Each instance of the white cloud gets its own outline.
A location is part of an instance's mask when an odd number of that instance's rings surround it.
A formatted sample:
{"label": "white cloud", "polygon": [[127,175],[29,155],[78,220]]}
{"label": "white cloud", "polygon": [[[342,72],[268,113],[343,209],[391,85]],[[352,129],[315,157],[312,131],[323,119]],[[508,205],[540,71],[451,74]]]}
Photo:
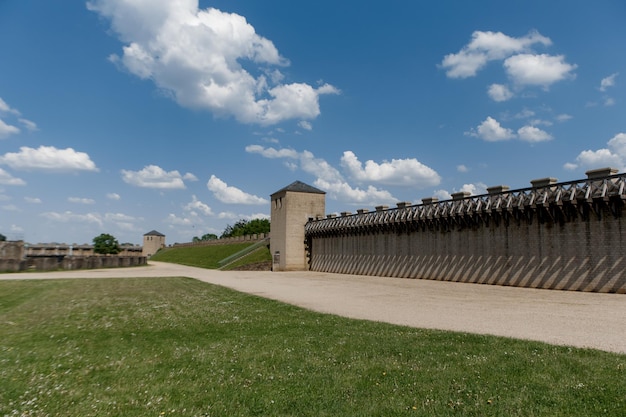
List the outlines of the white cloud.
{"label": "white cloud", "polygon": [[461,173],[465,173],[469,172],[469,169],[464,165],[462,164],[457,166],[457,171]]}
{"label": "white cloud", "polygon": [[298,152],[293,150],[266,148],[256,145],[246,146],[246,151],[252,153],[257,153],[268,158],[286,158],[291,160],[286,163],[291,170],[300,169],[309,174],[316,177],[313,185],[327,192],[329,198],[348,203],[376,205],[381,204],[387,204],[391,201],[398,201],[392,194],[385,190],[381,190],[371,185],[364,189],[351,187],[343,177],[340,172],[326,161],[315,157],[314,154],[308,151]]}
{"label": "white cloud", "polygon": [[186,173],[183,177],[184,180],[192,181],[193,182],[198,181],[198,179],[194,174],[190,173]]}
{"label": "white cloud", "polygon": [[0,164],[5,164],[15,169],[22,170],[68,171],[99,171],[95,164],[86,153],[78,152],[71,148],[63,149],[58,149],[52,146],[41,146],[36,149],[28,147],[20,147],[20,152],[16,153],[8,153],[0,157]]}
{"label": "white cloud", "polygon": [[24,197],[24,200],[29,203],[34,204],[41,204],[42,202],[43,201],[39,198],[33,197]]}
{"label": "white cloud", "polygon": [[596,150],[584,150],[576,157],[576,163],[569,162],[564,165],[565,169],[571,170],[583,167],[590,169],[594,169],[604,167],[618,168],[621,172],[626,170],[626,133],[619,133],[607,142],[607,148],[603,148]]}
{"label": "white cloud", "polygon": [[358,182],[375,183],[398,186],[408,186],[420,188],[437,185],[440,183],[441,179],[438,173],[431,168],[423,164],[414,158],[400,159],[394,159],[380,163],[370,160],[366,161],[364,165],[360,162],[355,154],[351,151],[345,151],[341,159],[341,164],[347,171],[350,176]]}
{"label": "white cloud", "polygon": [[95,204],[95,200],[88,198],[73,197],[69,197],[68,200],[68,202],[78,204],[84,204],[88,205]]}
{"label": "white cloud", "polygon": [[472,35],[472,40],[456,54],[449,54],[445,56],[441,64],[442,68],[446,69],[447,76],[451,78],[465,78],[475,76],[477,72],[485,66],[489,61],[500,60],[517,53],[528,51],[533,44],[540,44],[546,46],[551,44],[551,40],[535,31],[529,32],[525,37],[515,38],[506,35],[500,32],[482,31],[475,31]]}
{"label": "white cloud", "polygon": [[604,101],[604,105],[605,107],[609,107],[615,105],[615,100],[613,98],[609,97],[606,97]]}
{"label": "white cloud", "polygon": [[[26,129],[30,131],[34,131],[38,130],[37,125],[33,122],[27,119],[19,117],[21,114],[18,110],[10,107],[5,101],[0,98],[0,114],[8,114],[12,118],[17,117],[17,122],[21,123]],[[0,139],[5,138],[11,135],[20,133],[21,131],[19,128],[4,121],[5,120],[0,119]]]}
{"label": "white cloud", "polygon": [[183,207],[186,211],[195,212],[200,212],[206,216],[214,215],[212,209],[206,204],[197,199],[196,195],[192,195],[192,201]]}
{"label": "white cloud", "polygon": [[193,221],[191,219],[183,217],[179,217],[174,214],[170,213],[165,221],[171,225],[180,226],[191,226],[193,225]]}
{"label": "white cloud", "polygon": [[41,216],[49,220],[62,223],[90,223],[97,224],[102,227],[103,223],[102,216],[97,213],[78,214],[70,211],[66,211],[62,213],[56,212],[47,212],[41,213]]}
{"label": "white cloud", "polygon": [[387,204],[398,200],[392,194],[385,190],[378,189],[370,185],[364,189],[352,187],[346,181],[329,181],[323,178],[319,178],[314,181],[315,186],[325,191],[333,199],[347,203],[372,205],[373,206],[381,204]]}
{"label": "white cloud", "polygon": [[26,185],[25,181],[19,178],[14,177],[9,173],[1,168],[0,169],[0,185],[6,185],[21,186]]}
{"label": "white cloud", "polygon": [[130,223],[139,220],[143,220],[140,218],[136,218],[132,216],[121,213],[105,213],[104,220],[112,222]]}
{"label": "white cloud", "polygon": [[491,117],[487,117],[476,129],[469,132],[467,134],[490,142],[503,141],[515,138],[514,132],[510,129],[502,127],[499,122]]}
{"label": "white cloud", "polygon": [[37,131],[38,129],[37,124],[29,120],[23,118],[19,118],[18,120],[21,124],[25,126],[27,130],[32,131]]}
{"label": "white cloud", "polygon": [[105,196],[109,199],[112,200],[117,201],[121,199],[121,196],[119,194],[115,193],[109,193]]}
{"label": "white cloud", "polygon": [[306,130],[311,131],[312,129],[313,128],[311,123],[307,121],[301,121],[297,124],[303,129]]}
{"label": "white cloud", "polygon": [[122,179],[128,184],[144,188],[167,189],[185,189],[186,187],[179,172],[175,170],[173,171],[167,172],[160,167],[155,165],[149,165],[138,171],[122,170]]}
{"label": "white cloud", "polygon": [[599,90],[603,92],[607,90],[609,87],[613,87],[615,84],[615,80],[618,75],[618,73],[614,73],[602,79],[600,85]]}
{"label": "white cloud", "polygon": [[142,79],[150,79],[160,88],[166,91],[183,107],[206,109],[217,115],[232,116],[240,122],[270,125],[289,119],[310,120],[320,115],[319,96],[323,94],[337,94],[339,90],[327,84],[318,88],[302,83],[281,84],[284,77],[277,68],[289,65],[289,61],[282,57],[271,41],[257,34],[253,26],[242,16],[232,13],[226,13],[214,8],[199,9],[197,1],[185,0],[155,1],[113,0],[93,0],[88,3],[88,8],[109,19],[113,30],[124,44],[122,56],[112,55],[112,60]]}
{"label": "white cloud", "polygon": [[506,101],[512,98],[513,94],[507,86],[499,84],[492,84],[488,89],[488,94],[491,99],[497,102],[501,102]]}
{"label": "white cloud", "polygon": [[207,183],[207,187],[219,201],[229,204],[247,204],[251,205],[256,204],[268,204],[269,201],[260,197],[246,193],[235,187],[229,186],[223,181],[218,178],[214,175],[212,175]]}
{"label": "white cloud", "polygon": [[486,184],[482,183],[478,182],[480,183],[476,183],[464,184],[459,191],[462,192],[469,192],[471,196],[472,195],[478,195],[485,194],[488,192],[486,191],[487,187]]}
{"label": "white cloud", "polygon": [[453,199],[452,198],[451,194],[448,191],[441,189],[440,190],[436,190],[434,193],[434,197],[438,198],[441,201]]}
{"label": "white cloud", "polygon": [[552,136],[548,133],[534,126],[528,125],[524,126],[517,131],[519,139],[529,142],[537,142],[548,141],[552,139]]}
{"label": "white cloud", "polygon": [[8,137],[11,135],[20,133],[20,129],[14,126],[10,125],[6,123],[1,119],[0,120],[0,139],[3,139]]}
{"label": "white cloud", "polygon": [[559,122],[564,122],[573,118],[571,115],[567,114],[561,114],[556,116],[556,120]]}
{"label": "white cloud", "polygon": [[1,97],[0,100],[0,112],[4,113],[8,113],[17,116],[21,115],[20,114],[20,112],[16,109],[11,108]]}
{"label": "white cloud", "polygon": [[569,78],[574,78],[573,70],[578,66],[566,63],[562,55],[556,56],[552,56],[545,54],[536,55],[530,54],[520,54],[507,58],[504,62],[504,66],[507,73],[516,85],[530,85],[547,87],[556,82]]}
{"label": "white cloud", "polygon": [[262,146],[258,145],[250,145],[245,148],[246,152],[251,153],[257,153],[267,158],[273,159],[278,158],[290,158],[297,159],[299,156],[298,152],[292,149],[288,149],[284,148],[278,150],[272,147],[266,148]]}

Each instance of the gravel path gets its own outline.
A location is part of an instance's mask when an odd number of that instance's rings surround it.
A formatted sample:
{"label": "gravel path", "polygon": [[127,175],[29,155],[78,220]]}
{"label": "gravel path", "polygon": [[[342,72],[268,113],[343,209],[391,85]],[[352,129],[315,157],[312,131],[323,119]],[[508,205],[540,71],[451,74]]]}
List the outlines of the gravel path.
{"label": "gravel path", "polygon": [[592,348],[626,354],[626,295],[543,290],[423,280],[320,273],[314,272],[218,271],[151,261],[149,266],[129,269],[111,269],[12,274],[0,274],[0,279],[40,279],[184,276],[304,307],[311,310],[354,318],[379,321],[416,327],[487,334],[547,342],[553,344]]}

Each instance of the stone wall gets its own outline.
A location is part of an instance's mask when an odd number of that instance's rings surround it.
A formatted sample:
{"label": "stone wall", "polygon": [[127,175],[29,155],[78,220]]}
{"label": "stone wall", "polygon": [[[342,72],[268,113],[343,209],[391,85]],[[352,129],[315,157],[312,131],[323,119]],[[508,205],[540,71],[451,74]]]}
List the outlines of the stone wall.
{"label": "stone wall", "polygon": [[621,175],[560,184],[549,181],[528,189],[511,191],[503,188],[489,195],[474,197],[461,196],[446,202],[433,201],[417,206],[400,205],[395,209],[314,221],[307,223],[307,240],[311,269],[315,271],[491,284],[537,288],[617,293],[626,293],[626,265],[625,178]]}
{"label": "stone wall", "polygon": [[107,268],[126,267],[143,265],[147,265],[147,258],[139,256],[125,257],[127,256],[100,256],[78,257],[68,257],[60,256],[58,257],[30,257],[25,259],[19,260],[0,259],[0,272],[42,271],[88,269]]}
{"label": "stone wall", "polygon": [[205,246],[222,245],[239,243],[256,242],[263,240],[270,236],[268,232],[268,234],[260,233],[262,234],[257,234],[224,238],[209,240],[194,242],[178,243],[174,243],[171,247],[182,247]]}

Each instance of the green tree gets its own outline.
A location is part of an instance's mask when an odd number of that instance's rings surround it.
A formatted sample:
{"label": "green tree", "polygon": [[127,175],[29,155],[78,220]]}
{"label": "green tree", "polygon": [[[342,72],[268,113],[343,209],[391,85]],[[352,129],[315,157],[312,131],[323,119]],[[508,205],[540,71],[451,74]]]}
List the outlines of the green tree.
{"label": "green tree", "polygon": [[241,219],[233,225],[228,225],[223,233],[222,232],[221,238],[249,235],[265,233],[270,233],[270,221],[267,219],[254,219],[249,221]]}
{"label": "green tree", "polygon": [[208,234],[205,234],[200,237],[194,236],[192,240],[193,242],[197,242],[213,240],[218,238],[218,236],[214,234],[210,233],[206,233]]}
{"label": "green tree", "polygon": [[6,241],[6,236],[5,236],[2,234],[0,234],[0,241]]}
{"label": "green tree", "polygon": [[94,252],[100,254],[116,254],[121,251],[120,246],[116,238],[112,235],[103,233],[93,239],[94,248]]}

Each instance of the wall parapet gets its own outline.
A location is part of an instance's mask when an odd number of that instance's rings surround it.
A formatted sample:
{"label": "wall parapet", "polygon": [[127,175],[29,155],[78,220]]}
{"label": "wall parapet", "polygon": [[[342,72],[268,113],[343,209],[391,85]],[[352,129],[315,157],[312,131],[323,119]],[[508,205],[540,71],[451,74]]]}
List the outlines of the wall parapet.
{"label": "wall parapet", "polygon": [[505,186],[499,192],[440,201],[436,199],[427,199],[421,204],[408,206],[404,202],[397,207],[336,217],[331,216],[321,219],[311,219],[305,226],[305,234],[309,237],[342,234],[359,234],[385,230],[400,230],[413,227],[434,227],[438,228],[472,226],[493,221],[531,221],[535,218],[540,222],[563,223],[579,216],[586,220],[592,213],[599,217],[606,207],[613,215],[619,216],[623,203],[626,198],[626,173],[598,178],[591,178],[512,190]]}
{"label": "wall parapet", "polygon": [[259,234],[247,235],[224,238],[220,238],[216,239],[193,242],[179,243],[175,243],[171,246],[173,247],[205,246],[220,245],[232,244],[236,243],[257,242],[270,238],[270,233],[261,233]]}

